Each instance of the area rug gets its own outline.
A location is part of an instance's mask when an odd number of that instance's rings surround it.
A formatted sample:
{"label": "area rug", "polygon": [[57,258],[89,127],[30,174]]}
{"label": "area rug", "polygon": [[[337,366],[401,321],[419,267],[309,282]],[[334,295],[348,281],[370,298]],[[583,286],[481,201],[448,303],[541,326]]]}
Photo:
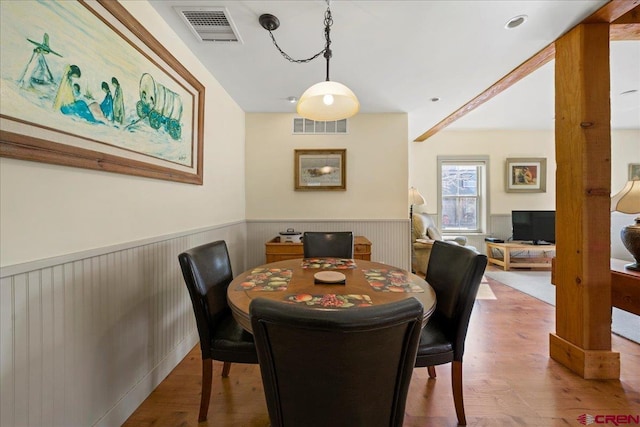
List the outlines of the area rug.
{"label": "area rug", "polygon": [[480,285],[478,291],[476,298],[478,300],[495,300],[497,299],[495,295],[491,289],[486,278],[487,277],[483,277]]}
{"label": "area rug", "polygon": [[[485,272],[486,276],[508,286],[555,306],[555,286],[550,283],[551,271],[544,271],[513,270],[509,271],[489,271]],[[612,332],[635,342],[640,343],[640,316],[618,309],[614,307],[612,311]]]}

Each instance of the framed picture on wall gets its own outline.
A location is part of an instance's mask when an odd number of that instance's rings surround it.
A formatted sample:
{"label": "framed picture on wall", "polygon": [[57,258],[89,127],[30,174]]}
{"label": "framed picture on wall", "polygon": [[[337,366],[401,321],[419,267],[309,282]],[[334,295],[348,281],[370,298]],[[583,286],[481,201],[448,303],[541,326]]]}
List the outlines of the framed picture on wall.
{"label": "framed picture on wall", "polygon": [[506,192],[546,192],[546,158],[507,158],[506,163]]}
{"label": "framed picture on wall", "polygon": [[294,187],[296,191],[333,190],[346,190],[346,149],[296,149],[294,153],[295,159],[295,166],[294,177],[295,183]]}
{"label": "framed picture on wall", "polygon": [[640,163],[631,163],[629,165],[628,180],[640,180]]}
{"label": "framed picture on wall", "polygon": [[202,185],[203,151],[204,86],[117,1],[4,2],[0,4],[3,46],[0,52],[3,102],[0,111],[0,156]]}

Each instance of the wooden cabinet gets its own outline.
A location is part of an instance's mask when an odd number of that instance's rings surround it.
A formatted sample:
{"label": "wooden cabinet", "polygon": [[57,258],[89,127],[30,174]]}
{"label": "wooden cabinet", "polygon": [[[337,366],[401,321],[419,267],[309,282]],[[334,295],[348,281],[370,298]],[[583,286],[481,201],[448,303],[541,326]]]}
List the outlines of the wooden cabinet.
{"label": "wooden cabinet", "polygon": [[[266,263],[298,258],[304,258],[303,243],[280,243],[280,237],[276,237],[266,242],[265,247]],[[371,260],[371,242],[366,238],[362,236],[354,236],[354,259]]]}
{"label": "wooden cabinet", "polygon": [[640,315],[640,272],[624,268],[624,265],[630,262],[617,259],[611,259],[611,278],[612,306],[616,307],[634,314]]}

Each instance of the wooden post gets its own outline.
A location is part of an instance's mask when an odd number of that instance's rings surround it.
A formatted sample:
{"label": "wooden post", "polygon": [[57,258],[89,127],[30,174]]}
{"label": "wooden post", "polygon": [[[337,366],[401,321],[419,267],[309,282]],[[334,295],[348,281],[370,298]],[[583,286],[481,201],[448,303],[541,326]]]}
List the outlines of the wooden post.
{"label": "wooden post", "polygon": [[555,88],[556,108],[555,142],[557,167],[556,174],[556,258],[555,262],[556,302],[556,334],[550,334],[550,357],[587,379],[619,379],[620,371],[619,353],[611,352],[610,211],[611,165],[609,39],[609,23],[580,24],[556,41]]}

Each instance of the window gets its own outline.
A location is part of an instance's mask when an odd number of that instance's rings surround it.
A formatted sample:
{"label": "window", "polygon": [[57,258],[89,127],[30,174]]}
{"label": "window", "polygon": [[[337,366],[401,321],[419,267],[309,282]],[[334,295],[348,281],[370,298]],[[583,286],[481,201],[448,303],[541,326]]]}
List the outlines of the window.
{"label": "window", "polygon": [[480,233],[485,232],[488,207],[488,182],[487,172],[489,159],[485,156],[474,157],[460,156],[453,156],[449,157],[438,156],[438,187],[439,201],[438,218],[442,232],[469,232]]}

